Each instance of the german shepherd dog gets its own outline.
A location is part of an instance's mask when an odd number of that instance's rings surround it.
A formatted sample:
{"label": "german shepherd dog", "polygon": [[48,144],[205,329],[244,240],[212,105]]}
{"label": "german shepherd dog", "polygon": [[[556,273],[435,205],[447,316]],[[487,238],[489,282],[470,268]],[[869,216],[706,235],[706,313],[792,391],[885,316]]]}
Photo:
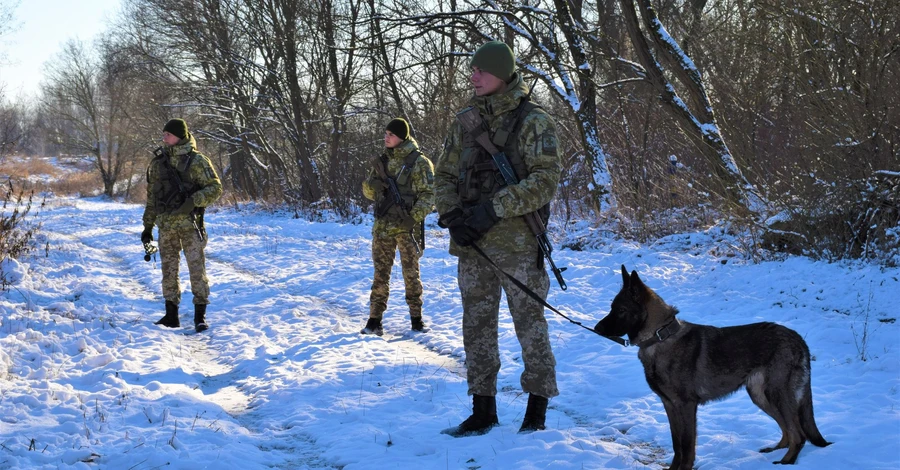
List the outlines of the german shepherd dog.
{"label": "german shepherd dog", "polygon": [[777,464],[794,464],[806,440],[821,448],[830,445],[820,434],[814,419],[810,380],[810,353],[807,345],[798,333],[783,326],[767,322],[721,328],[684,322],[676,318],[677,309],[668,305],[632,271],[630,276],[622,265],[623,286],[613,301],[609,315],[598,322],[594,329],[600,335],[612,337],[627,335],[630,343],[639,346],[638,357],[642,363],[649,386],[662,400],[669,421],[674,450],[671,470],[691,470],[696,456],[696,417],[698,405],[726,397],[744,385],[753,402],[776,421],[782,432],[781,440],[776,445],[759,450],[765,453],[784,448],[789,450]]}

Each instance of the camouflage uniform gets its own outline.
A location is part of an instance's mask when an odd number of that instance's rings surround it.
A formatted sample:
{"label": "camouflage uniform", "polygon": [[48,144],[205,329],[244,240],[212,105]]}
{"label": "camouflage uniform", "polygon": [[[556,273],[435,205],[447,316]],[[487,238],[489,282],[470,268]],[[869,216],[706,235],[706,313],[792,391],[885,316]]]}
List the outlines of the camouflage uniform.
{"label": "camouflage uniform", "polygon": [[[458,257],[458,280],[463,302],[463,331],[469,395],[495,396],[497,377],[500,366],[497,331],[501,287],[506,292],[509,308],[521,347],[525,370],[520,379],[524,392],[550,398],[558,395],[555,372],[555,360],[550,345],[548,329],[542,306],[512,284],[469,247],[461,247],[451,240],[449,253]],[[547,113],[538,108],[524,116],[519,132],[510,137],[509,146],[516,144],[528,174],[518,184],[502,188],[490,196],[492,207],[500,219],[476,244],[505,271],[520,280],[545,299],[549,286],[548,276],[542,265],[537,241],[521,216],[546,206],[555,194],[561,170],[557,146],[555,123]],[[477,144],[473,146],[460,124],[456,121],[452,126],[436,169],[435,204],[439,213],[443,215],[455,209],[469,209],[460,197],[460,162],[474,158],[474,152],[484,151]],[[516,74],[504,91],[490,96],[474,96],[469,103],[479,110],[492,135],[498,130],[504,117],[515,110],[527,93],[527,87]]]}
{"label": "camouflage uniform", "polygon": [[[409,196],[405,202],[410,205],[409,214],[415,222],[412,231],[402,228],[402,217],[397,207],[392,207],[390,212],[381,217],[376,217],[372,230],[372,255],[374,267],[374,273],[370,299],[370,318],[381,320],[387,307],[391,271],[396,253],[399,249],[402,271],[405,283],[406,301],[409,307],[411,318],[422,318],[422,296],[423,290],[420,277],[419,260],[424,250],[424,233],[422,221],[433,209],[433,194],[434,170],[431,161],[420,153],[409,176]],[[397,175],[404,165],[404,161],[411,152],[418,150],[418,145],[414,138],[410,137],[393,149],[385,149],[388,175]],[[389,196],[386,190],[379,193],[373,187],[374,181],[379,177],[373,168],[362,185],[363,193],[365,197],[376,202],[376,206]]]}
{"label": "camouflage uniform", "polygon": [[[177,169],[185,187],[189,188],[196,207],[205,207],[217,200],[223,192],[222,185],[209,159],[196,151],[196,142],[191,134],[177,145],[165,148],[165,156],[154,158],[147,170],[147,200],[142,222],[146,226],[156,225],[159,230],[159,250],[162,268],[162,291],[166,300],[178,305],[181,297],[178,275],[181,251],[184,250],[189,272],[194,305],[205,305],[209,303],[209,282],[206,274],[204,249],[208,241],[202,215],[195,216],[202,235],[201,240],[194,225],[191,214],[174,214],[170,212],[179,207],[184,198],[174,202],[167,207],[162,200],[166,191],[163,158],[169,158],[168,163]],[[184,167],[192,151],[194,155],[186,174]]]}

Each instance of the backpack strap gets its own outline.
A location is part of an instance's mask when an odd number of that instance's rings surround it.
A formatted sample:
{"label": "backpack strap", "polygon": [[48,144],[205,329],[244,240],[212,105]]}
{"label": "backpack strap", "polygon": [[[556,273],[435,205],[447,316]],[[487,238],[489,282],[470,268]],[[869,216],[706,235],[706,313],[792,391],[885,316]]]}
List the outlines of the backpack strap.
{"label": "backpack strap", "polygon": [[520,127],[525,117],[533,110],[540,107],[528,99],[523,99],[512,113],[508,113],[504,118],[499,128],[495,133],[492,140],[496,146],[502,149],[506,147],[510,135]]}
{"label": "backpack strap", "polygon": [[409,153],[405,158],[404,163],[395,179],[398,185],[406,186],[408,182],[409,176],[417,161],[420,153],[417,149]]}

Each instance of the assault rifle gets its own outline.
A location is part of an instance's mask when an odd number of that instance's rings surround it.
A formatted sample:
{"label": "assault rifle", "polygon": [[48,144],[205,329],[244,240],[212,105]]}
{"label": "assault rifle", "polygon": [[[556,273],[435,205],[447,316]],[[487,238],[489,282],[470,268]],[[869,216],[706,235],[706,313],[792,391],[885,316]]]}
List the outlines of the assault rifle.
{"label": "assault rifle", "polygon": [[[518,184],[519,181],[507,156],[493,144],[487,131],[482,127],[483,121],[476,107],[468,107],[457,114],[457,118],[465,130],[474,136],[476,141],[490,154],[504,181],[507,186]],[[547,260],[556,279],[562,290],[567,290],[567,285],[561,273],[568,268],[557,268],[551,256],[552,250],[552,245],[547,237],[546,228],[539,214],[535,211],[524,215],[525,222],[535,236],[542,254]]]}
{"label": "assault rifle", "polygon": [[[158,146],[153,152],[155,157],[162,159],[162,163],[169,173],[171,178],[176,182],[178,189],[178,193],[172,193],[164,203],[167,207],[171,207],[171,202],[177,195],[181,195],[181,204],[191,195],[187,191],[176,168],[170,164],[163,148]],[[193,209],[190,214],[191,221],[200,241],[204,239],[202,231],[197,222],[197,214]],[[189,157],[189,161],[185,168],[189,167],[191,157]]]}
{"label": "assault rifle", "polygon": [[[392,205],[396,205],[404,218],[413,218],[405,205],[395,179],[387,175],[385,163],[380,156],[376,156],[372,162],[378,176],[386,182],[388,186],[388,196],[391,198],[390,203],[383,208],[381,208],[382,212],[386,212]],[[418,253],[421,251],[412,229],[409,233],[410,238]]]}

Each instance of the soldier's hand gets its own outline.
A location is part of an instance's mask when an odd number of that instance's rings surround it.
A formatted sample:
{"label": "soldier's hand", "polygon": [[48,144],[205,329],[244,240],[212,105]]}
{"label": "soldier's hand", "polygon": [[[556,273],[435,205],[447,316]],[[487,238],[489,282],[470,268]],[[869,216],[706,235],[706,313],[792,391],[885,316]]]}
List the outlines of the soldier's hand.
{"label": "soldier's hand", "polygon": [[371,178],[368,183],[370,188],[376,193],[380,193],[384,192],[387,187],[387,185],[382,179],[378,178]]}
{"label": "soldier's hand", "polygon": [[444,214],[439,217],[438,226],[442,228],[448,228],[454,225],[458,225],[464,223],[464,213],[461,208],[458,207]]}
{"label": "soldier's hand", "polygon": [[482,235],[487,233],[500,219],[496,214],[491,200],[490,200],[472,208],[471,215],[465,219],[465,225],[472,228],[476,232]]}
{"label": "soldier's hand", "polygon": [[463,247],[467,247],[482,238],[483,234],[476,231],[464,223],[460,223],[456,225],[449,227],[450,238],[458,245]]}
{"label": "soldier's hand", "polygon": [[417,224],[417,223],[413,217],[409,216],[403,219],[400,224],[401,228],[405,231],[411,231]]}
{"label": "soldier's hand", "polygon": [[194,202],[193,197],[188,197],[182,205],[172,213],[182,215],[186,215],[191,213],[195,206]]}
{"label": "soldier's hand", "polygon": [[153,240],[152,232],[153,226],[145,226],[145,227],[141,234],[141,240],[144,244],[152,242]]}
{"label": "soldier's hand", "polygon": [[469,246],[483,236],[465,224],[466,214],[461,208],[455,208],[446,213],[439,218],[438,225],[443,228],[448,228],[451,239],[458,245],[465,247]]}

